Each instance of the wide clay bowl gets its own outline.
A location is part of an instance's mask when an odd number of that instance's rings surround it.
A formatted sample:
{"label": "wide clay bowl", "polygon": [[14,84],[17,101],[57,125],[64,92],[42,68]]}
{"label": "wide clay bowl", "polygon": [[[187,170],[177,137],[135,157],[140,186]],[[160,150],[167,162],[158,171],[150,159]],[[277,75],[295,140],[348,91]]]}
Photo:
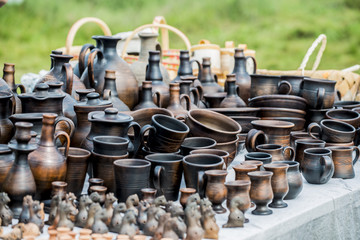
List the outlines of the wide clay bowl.
{"label": "wide clay bowl", "polygon": [[250,131],[253,127],[251,123],[252,121],[256,120],[260,120],[260,118],[259,117],[247,116],[228,116],[237,122],[241,127],[242,128],[241,133],[246,133]]}
{"label": "wide clay bowl", "polygon": [[301,97],[292,95],[285,95],[276,94],[272,95],[268,95],[258,96],[250,99],[249,102],[249,107],[265,107],[284,108],[288,108],[301,110],[305,111],[307,107],[307,100]]}
{"label": "wide clay bowl", "polygon": [[257,116],[259,111],[260,111],[260,108],[244,107],[240,108],[208,108],[208,110],[211,110],[215,112],[220,113],[227,116],[251,116],[255,117]]}
{"label": "wide clay bowl", "polygon": [[253,128],[264,131],[266,134],[275,135],[289,135],[292,129],[295,125],[292,123],[287,121],[269,120],[256,120],[251,122],[251,124],[255,127]]}
{"label": "wide clay bowl", "polygon": [[[294,123],[295,126],[292,129],[292,131],[300,131],[304,129],[305,124],[306,120],[304,118],[286,117],[264,117],[266,118],[262,118],[262,120],[273,120],[286,121]],[[241,126],[243,127],[242,124]]]}
{"label": "wide clay bowl", "polygon": [[233,141],[237,139],[237,134],[241,132],[241,126],[235,121],[230,118],[219,113],[214,112],[209,110],[199,109],[189,110],[188,116],[184,122],[189,126],[190,130],[190,134],[195,137],[206,137],[214,139],[217,143],[221,143]]}
{"label": "wide clay bowl", "polygon": [[261,107],[259,113],[259,117],[263,118],[266,117],[290,117],[305,118],[306,112],[302,110],[287,108],[266,107],[265,107]]}
{"label": "wide clay bowl", "polygon": [[360,101],[338,101],[334,103],[334,106],[337,108],[349,109],[350,110],[354,108],[360,107]]}
{"label": "wide clay bowl", "polygon": [[326,118],[340,121],[350,124],[356,128],[360,127],[359,126],[360,120],[360,115],[358,112],[346,109],[333,109],[326,112]]}

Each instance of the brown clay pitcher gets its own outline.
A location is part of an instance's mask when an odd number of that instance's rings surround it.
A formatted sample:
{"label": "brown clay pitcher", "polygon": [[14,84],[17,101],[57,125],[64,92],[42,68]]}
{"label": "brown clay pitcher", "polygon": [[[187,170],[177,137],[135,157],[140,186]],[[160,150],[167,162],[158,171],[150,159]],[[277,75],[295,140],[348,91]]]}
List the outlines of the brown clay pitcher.
{"label": "brown clay pitcher", "polygon": [[[360,151],[359,147],[345,147],[339,146],[341,147],[327,147],[328,150],[329,148],[332,152],[332,157],[334,164],[334,173],[333,178],[335,178],[350,179],[355,177],[355,174],[353,166],[358,160],[360,156]],[[355,156],[353,158],[353,156],[354,151],[355,152]]]}
{"label": "brown clay pitcher", "polygon": [[200,69],[199,72],[198,78],[200,81],[205,94],[211,93],[222,92],[225,90],[217,83],[217,76],[212,74],[211,71],[211,64],[210,57],[204,57],[202,63],[201,71]]}
{"label": "brown clay pitcher", "polygon": [[[142,83],[142,87],[140,97],[140,102],[131,110],[135,111],[141,109],[156,108],[160,108],[154,103],[153,99],[152,86],[152,82],[150,81],[143,81]],[[157,103],[158,105],[160,102],[160,96],[159,92],[156,92],[157,98],[158,98]]]}
{"label": "brown clay pitcher", "polygon": [[120,111],[130,111],[129,107],[120,99],[118,93],[117,94],[116,81],[116,71],[112,70],[105,70],[104,90],[103,95],[103,99],[109,99],[112,103],[114,108],[116,108]]}
{"label": "brown clay pitcher", "polygon": [[[170,93],[169,104],[167,108],[169,110],[173,113],[175,118],[180,119],[185,119],[189,110],[191,110],[191,101],[189,96],[184,94],[180,96],[180,87],[179,83],[170,83]],[[184,109],[180,102],[181,102],[182,99],[185,99],[186,103],[186,109]]]}
{"label": "brown clay pitcher", "polygon": [[12,111],[12,107],[13,105],[11,99],[13,96],[13,94],[6,92],[0,92],[0,144],[7,144],[10,140],[14,134],[14,129],[13,124],[9,119],[10,114],[11,116]]}
{"label": "brown clay pitcher", "polygon": [[[12,100],[13,102],[15,101],[16,108],[14,113],[21,113],[22,111],[21,106],[21,102],[17,95],[17,89],[19,88],[21,93],[25,93],[26,91],[25,86],[21,84],[15,84],[15,64],[8,63],[4,63],[3,74],[3,78],[7,84],[10,88],[12,92],[13,96]],[[3,93],[3,88],[2,90],[0,86],[0,89]]]}
{"label": "brown clay pitcher", "polygon": [[226,85],[227,93],[226,97],[222,100],[219,107],[222,108],[231,108],[246,107],[246,103],[240,98],[237,92],[236,78],[235,74],[229,74],[225,77],[227,77],[225,84]]}

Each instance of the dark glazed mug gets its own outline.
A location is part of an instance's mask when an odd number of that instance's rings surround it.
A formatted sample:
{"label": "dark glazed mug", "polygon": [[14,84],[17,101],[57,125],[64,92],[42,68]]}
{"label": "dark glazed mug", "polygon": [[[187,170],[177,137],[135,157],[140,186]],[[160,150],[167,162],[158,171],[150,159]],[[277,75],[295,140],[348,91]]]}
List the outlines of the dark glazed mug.
{"label": "dark glazed mug", "polygon": [[[284,147],[280,145],[276,144],[262,144],[255,147],[258,152],[268,153],[271,154],[272,158],[272,161],[278,161],[289,160],[293,161],[295,157],[295,151],[292,147],[288,146]],[[287,155],[287,151],[289,152]]]}
{"label": "dark glazed mug", "polygon": [[309,148],[304,151],[304,156],[302,170],[303,175],[307,182],[313,184],[324,184],[328,182],[333,175],[334,171],[334,166],[332,158],[332,152],[330,149],[322,148]]}
{"label": "dark glazed mug", "polygon": [[285,80],[281,80],[280,76],[254,74],[251,75],[251,98],[258,96],[266,95],[279,94],[277,93],[284,94],[290,94],[292,90],[292,86],[289,82]]}
{"label": "dark glazed mug", "polygon": [[[360,155],[360,151],[359,147],[350,147],[341,146],[337,147],[327,147],[328,150],[329,148],[332,152],[332,157],[334,164],[334,169],[335,167],[333,178],[338,178],[347,179],[354,178],[355,174],[353,166],[359,159]],[[353,152],[355,152],[355,155],[353,159],[353,156]]]}
{"label": "dark glazed mug", "polygon": [[302,97],[306,99],[308,102],[310,108],[317,109],[332,108],[335,100],[335,87],[336,81],[322,79],[304,78],[302,86]]}
{"label": "dark glazed mug", "polygon": [[122,137],[112,136],[97,136],[93,138],[93,140],[94,152],[100,154],[112,156],[121,156],[127,154],[128,145],[130,141],[127,139]]}
{"label": "dark glazed mug", "polygon": [[304,150],[310,148],[324,148],[326,143],[325,141],[317,139],[299,139],[295,141],[295,161],[299,163],[300,165],[300,169],[302,169],[303,162],[304,156]]}
{"label": "dark glazed mug", "polygon": [[263,164],[271,163],[272,161],[272,155],[270,153],[262,152],[250,152],[245,154],[245,161],[252,160],[260,161],[264,163]]}
{"label": "dark glazed mug", "polygon": [[347,123],[339,121],[326,119],[320,122],[320,124],[314,123],[312,123],[309,125],[307,130],[311,137],[315,139],[318,138],[312,133],[312,129],[316,127],[317,128],[319,129],[319,135],[320,139],[326,141],[326,142],[337,143],[348,143],[353,141],[355,134],[355,128],[351,125]]}
{"label": "dark glazed mug", "polygon": [[189,155],[192,150],[203,149],[210,149],[215,147],[217,143],[214,139],[205,137],[188,137],[190,138],[185,138],[184,142],[181,145],[182,155],[185,155],[183,156]]}

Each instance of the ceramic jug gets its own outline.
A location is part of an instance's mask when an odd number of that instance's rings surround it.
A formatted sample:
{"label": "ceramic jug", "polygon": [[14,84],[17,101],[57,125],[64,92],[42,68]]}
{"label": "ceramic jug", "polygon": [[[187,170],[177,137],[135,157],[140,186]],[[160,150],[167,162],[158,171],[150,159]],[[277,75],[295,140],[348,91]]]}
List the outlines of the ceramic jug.
{"label": "ceramic jug", "polygon": [[246,107],[246,103],[239,97],[237,89],[239,85],[236,85],[236,75],[234,74],[228,74],[227,77],[225,84],[226,84],[227,93],[226,97],[222,100],[220,104],[220,108],[231,108]]}
{"label": "ceramic jug", "polygon": [[[187,115],[187,113],[191,108],[191,104],[190,106],[191,101],[189,96],[187,95],[180,95],[180,90],[179,83],[170,83],[170,97],[169,106],[166,108],[169,110],[173,113],[175,118],[180,119],[185,119]],[[186,109],[182,107],[181,102],[180,104],[181,99],[185,99],[186,103]]]}
{"label": "ceramic jug", "polygon": [[14,133],[13,123],[9,120],[9,115],[10,117],[13,107],[13,105],[11,99],[14,95],[8,92],[0,92],[0,144],[7,144],[10,140],[12,137]]}
{"label": "ceramic jug", "polygon": [[120,111],[130,111],[129,107],[120,99],[116,89],[116,72],[112,70],[105,70],[105,81],[104,86],[103,99],[108,99],[112,102],[113,106],[114,107],[118,109]]}
{"label": "ceramic jug", "polygon": [[211,65],[210,58],[208,57],[204,57],[203,60],[202,64],[201,71],[199,71],[198,79],[199,79],[203,88],[205,94],[210,93],[223,92],[224,90],[217,82],[217,77],[216,75],[212,75],[211,70]]}
{"label": "ceramic jug", "polygon": [[180,59],[179,68],[177,74],[177,76],[171,81],[174,82],[179,81],[181,77],[189,76],[193,76],[193,72],[192,65],[195,61],[198,66],[198,69],[201,69],[201,64],[196,60],[191,60],[190,62],[190,55],[188,50],[180,50],[180,54],[179,59]]}
{"label": "ceramic jug", "polygon": [[[143,81],[142,83],[142,87],[140,101],[132,110],[135,111],[140,109],[153,108],[160,108],[154,103],[153,99],[152,86],[152,82],[150,81]],[[157,95],[157,102],[159,105],[160,96],[158,92],[154,93]]]}
{"label": "ceramic jug", "polygon": [[6,82],[10,88],[13,94],[13,95],[12,101],[15,101],[16,105],[15,103],[16,108],[14,113],[20,113],[22,112],[21,107],[21,102],[17,95],[17,89],[19,88],[21,93],[25,93],[26,91],[25,86],[21,84],[15,84],[15,65],[10,63],[4,63],[3,74],[3,78]]}

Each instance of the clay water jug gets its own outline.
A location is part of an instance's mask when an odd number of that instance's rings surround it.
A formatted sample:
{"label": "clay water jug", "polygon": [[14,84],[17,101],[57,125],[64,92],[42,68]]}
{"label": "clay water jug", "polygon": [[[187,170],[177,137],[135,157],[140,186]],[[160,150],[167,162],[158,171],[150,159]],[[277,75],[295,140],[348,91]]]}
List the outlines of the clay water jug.
{"label": "clay water jug", "polygon": [[14,95],[8,92],[0,92],[0,144],[7,144],[10,140],[12,137],[14,133],[13,123],[9,120],[9,116],[11,115],[13,107],[13,104],[11,100],[13,96]]}
{"label": "clay water jug", "polygon": [[227,77],[225,84],[226,84],[227,94],[220,104],[220,108],[231,108],[246,107],[246,105],[244,101],[239,97],[237,89],[238,88],[236,84],[236,78],[235,74],[228,74]]}
{"label": "clay water jug", "polygon": [[[0,91],[3,92],[7,92],[11,93],[12,92],[10,87],[7,83],[3,78],[0,78]],[[6,73],[5,71],[3,77],[5,77],[6,79],[7,75],[6,77]],[[5,63],[4,66],[4,70],[6,66],[6,65]]]}
{"label": "clay water jug", "polygon": [[200,81],[203,88],[205,94],[210,93],[223,92],[224,90],[217,82],[217,76],[212,74],[211,71],[211,66],[210,57],[204,57],[203,60],[201,70],[199,73],[198,78]]}
{"label": "clay water jug", "polygon": [[190,62],[190,55],[188,50],[180,50],[180,55],[179,57],[180,61],[179,68],[177,74],[177,76],[171,81],[174,82],[179,81],[181,77],[188,76],[193,76],[193,74],[192,63],[195,62],[198,64],[198,69],[201,69],[201,64],[196,60],[191,60]]}
{"label": "clay water jug", "polygon": [[117,55],[116,48],[118,41],[122,39],[120,37],[102,36],[97,36],[97,40],[101,42],[102,49],[96,48],[92,50],[89,56],[88,64],[81,77],[81,81],[84,83],[87,88],[94,88],[96,92],[101,94],[104,88],[104,84],[105,70],[111,70],[116,71],[116,88],[119,96],[122,101],[131,109],[137,104],[138,100],[138,85],[135,76],[131,70],[128,64],[121,58]]}
{"label": "clay water jug", "polygon": [[[180,85],[180,94],[183,95],[187,95],[190,99],[191,110],[192,109],[197,109],[200,103],[200,97],[197,88],[191,87],[191,86],[193,83],[193,81],[185,80],[184,81],[184,77],[181,77],[181,80],[177,81]],[[184,108],[186,105],[182,104]],[[186,80],[186,77],[185,78]]]}
{"label": "clay water jug", "polygon": [[[62,131],[59,131],[54,135],[55,130],[54,126],[55,122],[56,114],[43,114],[43,123],[41,135],[38,148],[34,152],[30,153],[28,158],[31,169],[35,179],[36,185],[36,193],[35,198],[41,200],[45,200],[50,199],[53,181],[65,181],[66,177],[66,172],[67,168],[66,161],[70,144],[70,139],[68,134]],[[60,137],[66,138],[66,150],[64,151],[64,155],[60,153],[55,144],[56,140]]]}
{"label": "clay water jug", "polygon": [[[143,81],[142,83],[142,87],[140,101],[132,110],[135,111],[140,109],[153,108],[160,108],[154,103],[153,99],[152,86],[152,82],[150,81]],[[160,96],[158,92],[154,93],[157,95],[157,102],[159,105],[159,98]]]}
{"label": "clay water jug", "polygon": [[[116,89],[116,72],[112,70],[105,70],[105,78],[104,89],[103,98],[105,99],[109,98],[113,105],[113,107],[117,108],[120,111],[130,111],[129,107],[120,99]],[[105,96],[108,95],[110,96]]]}
{"label": "clay water jug", "polygon": [[7,144],[0,144],[0,190],[1,188],[2,190],[3,184],[8,173],[12,167],[14,160],[14,155],[11,150],[8,146]]}
{"label": "clay water jug", "polygon": [[19,88],[22,94],[26,92],[24,85],[20,84],[15,84],[15,65],[10,63],[4,63],[3,74],[3,78],[6,82],[7,84],[10,88],[13,94],[12,102],[13,101],[15,100],[15,104],[16,108],[14,113],[21,113],[21,102],[17,95],[17,89]]}
{"label": "clay water jug", "polygon": [[[185,119],[187,115],[187,113],[191,108],[190,101],[191,101],[189,96],[184,94],[180,95],[180,90],[179,83],[170,83],[170,97],[169,106],[166,108],[169,110],[173,113],[175,118],[180,119]],[[181,99],[185,99],[186,103],[186,109],[182,107],[181,102],[180,104]]]}

